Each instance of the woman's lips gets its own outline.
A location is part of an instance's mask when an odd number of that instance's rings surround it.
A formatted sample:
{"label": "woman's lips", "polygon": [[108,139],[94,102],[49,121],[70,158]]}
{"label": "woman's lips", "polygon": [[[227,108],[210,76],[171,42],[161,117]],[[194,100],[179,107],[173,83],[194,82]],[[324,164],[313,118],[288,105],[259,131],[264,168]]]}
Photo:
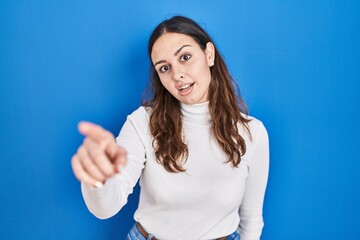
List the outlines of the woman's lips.
{"label": "woman's lips", "polygon": [[189,94],[189,92],[190,94],[193,88],[194,84],[195,83],[188,83],[190,84],[186,84],[180,87],[179,90],[180,95],[184,96]]}

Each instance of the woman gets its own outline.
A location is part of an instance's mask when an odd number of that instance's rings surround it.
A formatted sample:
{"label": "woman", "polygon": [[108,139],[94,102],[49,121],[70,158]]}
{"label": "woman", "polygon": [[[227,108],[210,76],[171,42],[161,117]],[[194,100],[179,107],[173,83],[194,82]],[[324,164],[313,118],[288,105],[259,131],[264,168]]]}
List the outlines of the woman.
{"label": "woman", "polygon": [[153,97],[128,117],[116,140],[109,132],[96,125],[89,123],[80,123],[79,130],[86,138],[72,159],[72,165],[75,176],[81,181],[82,193],[88,209],[97,217],[102,219],[112,217],[126,204],[128,196],[139,179],[141,188],[139,205],[134,215],[136,223],[129,233],[126,239],[239,239],[239,233],[242,240],[260,239],[263,223],[262,212],[264,195],[267,182],[269,162],[268,139],[266,130],[261,121],[247,115],[247,110],[241,98],[236,95],[231,78],[224,62],[213,42],[206,32],[196,22],[184,17],[176,16],[159,24],[150,37],[148,48],[151,61],[150,76]]}

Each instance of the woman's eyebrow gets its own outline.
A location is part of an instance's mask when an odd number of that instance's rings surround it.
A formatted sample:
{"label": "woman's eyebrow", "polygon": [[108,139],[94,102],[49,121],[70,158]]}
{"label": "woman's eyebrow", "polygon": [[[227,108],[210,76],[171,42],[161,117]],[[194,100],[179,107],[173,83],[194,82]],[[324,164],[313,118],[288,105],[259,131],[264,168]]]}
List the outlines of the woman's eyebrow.
{"label": "woman's eyebrow", "polygon": [[185,47],[191,47],[191,45],[184,45],[178,49],[174,54],[174,56],[177,56],[181,50]]}
{"label": "woman's eyebrow", "polygon": [[[183,48],[187,47],[191,47],[191,45],[187,44],[182,46],[174,53],[174,56],[177,56]],[[158,64],[167,62],[165,60],[161,60],[159,61],[154,64],[154,67]]]}
{"label": "woman's eyebrow", "polygon": [[161,60],[159,61],[154,64],[154,67],[158,64],[167,62],[165,60]]}

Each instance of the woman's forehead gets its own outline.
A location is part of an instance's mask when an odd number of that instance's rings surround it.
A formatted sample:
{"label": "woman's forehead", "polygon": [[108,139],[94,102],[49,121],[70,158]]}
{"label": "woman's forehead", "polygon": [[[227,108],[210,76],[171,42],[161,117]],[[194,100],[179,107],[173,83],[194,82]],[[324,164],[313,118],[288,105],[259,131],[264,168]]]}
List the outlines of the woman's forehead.
{"label": "woman's forehead", "polygon": [[185,34],[177,33],[165,33],[156,40],[153,46],[151,54],[152,58],[164,57],[168,55],[174,55],[178,49],[185,45],[190,45],[188,46],[194,47],[198,45],[196,41],[191,37]]}

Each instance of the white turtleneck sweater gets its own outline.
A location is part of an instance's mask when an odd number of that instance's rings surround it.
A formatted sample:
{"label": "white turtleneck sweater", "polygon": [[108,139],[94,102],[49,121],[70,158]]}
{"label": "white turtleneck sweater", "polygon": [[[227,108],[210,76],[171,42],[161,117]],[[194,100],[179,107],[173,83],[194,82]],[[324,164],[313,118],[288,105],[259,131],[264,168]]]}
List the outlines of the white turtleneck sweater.
{"label": "white turtleneck sweater", "polygon": [[158,239],[177,240],[213,239],[228,235],[238,229],[242,240],[259,240],[263,226],[262,212],[264,195],[268,178],[269,158],[268,136],[265,128],[260,120],[250,117],[249,125],[252,136],[252,142],[239,124],[240,133],[246,141],[246,153],[243,157],[238,168],[234,168],[231,163],[225,163],[228,158],[218,145],[210,131],[211,123],[207,103],[188,105],[182,104],[183,126],[186,141],[189,151],[189,156],[184,166],[187,172],[179,173],[170,173],[160,164],[156,160],[152,145],[152,137],[148,130],[149,114],[145,107],[141,107],[129,115],[117,139],[117,143],[126,149],[128,154],[128,163],[120,173],[107,180],[103,188],[97,189],[82,184],[82,193],[88,209],[97,217],[103,219],[113,216],[126,204],[129,195],[140,178],[141,191],[138,208],[134,215],[134,219],[142,225],[146,231],[155,235]]}

